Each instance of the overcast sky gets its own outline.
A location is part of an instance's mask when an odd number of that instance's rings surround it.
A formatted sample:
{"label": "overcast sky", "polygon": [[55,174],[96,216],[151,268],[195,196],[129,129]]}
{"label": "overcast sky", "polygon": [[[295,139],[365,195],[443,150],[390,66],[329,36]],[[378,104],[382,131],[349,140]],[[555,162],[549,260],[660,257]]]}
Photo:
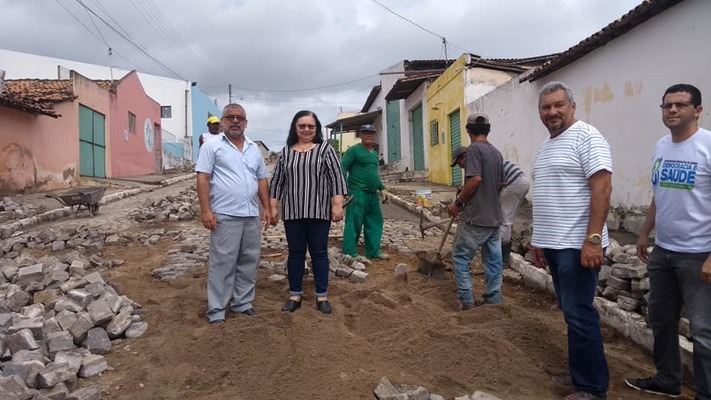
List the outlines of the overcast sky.
{"label": "overcast sky", "polygon": [[[446,57],[454,59],[466,52],[492,58],[528,57],[563,51],[620,17],[639,4],[639,0],[184,0],[0,0],[0,48],[103,65],[108,65],[193,81],[222,107],[228,100],[228,84],[232,84],[234,100],[246,106],[249,120],[248,137],[264,140],[273,150],[282,147],[292,117],[300,109],[314,110],[324,125],[336,120],[339,111],[356,111],[361,109],[372,86],[379,84],[379,71],[402,60],[445,59],[442,36],[448,41]],[[162,65],[148,57],[130,43],[129,38]],[[107,57],[109,46],[114,56]],[[122,34],[116,33],[106,22]]]}

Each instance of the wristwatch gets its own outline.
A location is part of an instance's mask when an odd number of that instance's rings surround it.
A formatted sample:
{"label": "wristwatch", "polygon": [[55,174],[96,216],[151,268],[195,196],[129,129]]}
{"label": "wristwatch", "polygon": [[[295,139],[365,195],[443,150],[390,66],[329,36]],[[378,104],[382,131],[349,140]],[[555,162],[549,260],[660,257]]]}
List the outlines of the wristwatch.
{"label": "wristwatch", "polygon": [[600,245],[602,241],[602,238],[600,234],[594,233],[587,236],[586,239],[588,242],[594,245]]}
{"label": "wristwatch", "polygon": [[455,201],[455,203],[459,208],[463,209],[465,207],[466,203],[463,202],[457,197]]}

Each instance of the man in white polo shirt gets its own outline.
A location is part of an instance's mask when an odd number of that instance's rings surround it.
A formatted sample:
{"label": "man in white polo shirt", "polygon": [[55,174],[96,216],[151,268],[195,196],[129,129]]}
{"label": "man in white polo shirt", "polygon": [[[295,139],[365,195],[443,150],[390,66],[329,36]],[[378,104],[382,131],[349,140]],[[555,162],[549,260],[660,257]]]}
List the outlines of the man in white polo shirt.
{"label": "man in white polo shirt", "polygon": [[540,146],[533,168],[534,191],[533,196],[533,227],[532,244],[535,266],[542,268],[548,264],[555,291],[568,328],[568,340],[570,377],[555,377],[554,381],[576,389],[565,400],[605,399],[609,384],[609,372],[605,357],[598,313],[593,305],[600,267],[604,258],[604,248],[608,246],[608,235],[605,223],[610,204],[612,165],[609,144],[596,128],[575,118],[576,105],[571,90],[562,82],[550,82],[542,88],[539,95],[539,117],[551,135]]}
{"label": "man in white polo shirt", "polygon": [[271,219],[269,198],[268,171],[258,146],[244,134],[248,123],[245,109],[240,104],[228,104],[223,110],[221,121],[223,133],[205,142],[201,148],[195,170],[197,174],[197,190],[203,226],[211,231],[207,287],[207,318],[210,324],[218,324],[225,321],[227,306],[233,313],[251,316],[257,315],[251,303],[255,297],[257,270],[260,260],[260,202],[262,207],[262,219],[267,227]]}

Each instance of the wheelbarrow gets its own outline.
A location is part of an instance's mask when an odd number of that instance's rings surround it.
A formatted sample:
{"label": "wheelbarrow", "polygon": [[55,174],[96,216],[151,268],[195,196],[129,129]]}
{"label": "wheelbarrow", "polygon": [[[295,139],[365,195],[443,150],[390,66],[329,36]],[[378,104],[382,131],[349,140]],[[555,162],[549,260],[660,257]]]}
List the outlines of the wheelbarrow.
{"label": "wheelbarrow", "polygon": [[[98,213],[100,201],[104,195],[106,188],[104,187],[85,187],[83,188],[75,188],[58,195],[47,194],[46,197],[53,198],[55,199],[65,206],[70,206],[75,217],[80,209],[84,207],[89,210],[92,217]],[[74,206],[78,206],[75,211]]]}

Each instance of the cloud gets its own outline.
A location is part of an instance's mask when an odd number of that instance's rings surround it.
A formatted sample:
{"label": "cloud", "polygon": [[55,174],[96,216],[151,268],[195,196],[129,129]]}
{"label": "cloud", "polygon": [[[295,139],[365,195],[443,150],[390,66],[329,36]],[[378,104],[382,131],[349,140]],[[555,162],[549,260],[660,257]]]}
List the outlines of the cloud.
{"label": "cloud", "polygon": [[[284,141],[293,114],[301,109],[313,109],[325,124],[334,121],[339,111],[360,110],[372,86],[379,82],[378,72],[404,59],[441,59],[446,56],[441,36],[447,39],[446,55],[453,60],[466,51],[489,57],[526,57],[562,51],[618,18],[638,4],[640,0],[501,0],[497,1],[471,0],[357,0],[345,1],[311,0],[290,1],[284,0],[127,0],[119,2],[104,0],[80,0],[84,4],[150,55],[187,80],[194,81],[223,106],[228,101],[228,85],[232,83],[234,99],[245,104],[250,116],[250,134],[270,145]],[[158,75],[173,76],[83,8],[78,0],[59,0],[43,2],[0,0],[0,48],[105,65],[111,63],[126,69],[136,69]],[[108,47],[112,48],[112,56],[108,58]]]}

